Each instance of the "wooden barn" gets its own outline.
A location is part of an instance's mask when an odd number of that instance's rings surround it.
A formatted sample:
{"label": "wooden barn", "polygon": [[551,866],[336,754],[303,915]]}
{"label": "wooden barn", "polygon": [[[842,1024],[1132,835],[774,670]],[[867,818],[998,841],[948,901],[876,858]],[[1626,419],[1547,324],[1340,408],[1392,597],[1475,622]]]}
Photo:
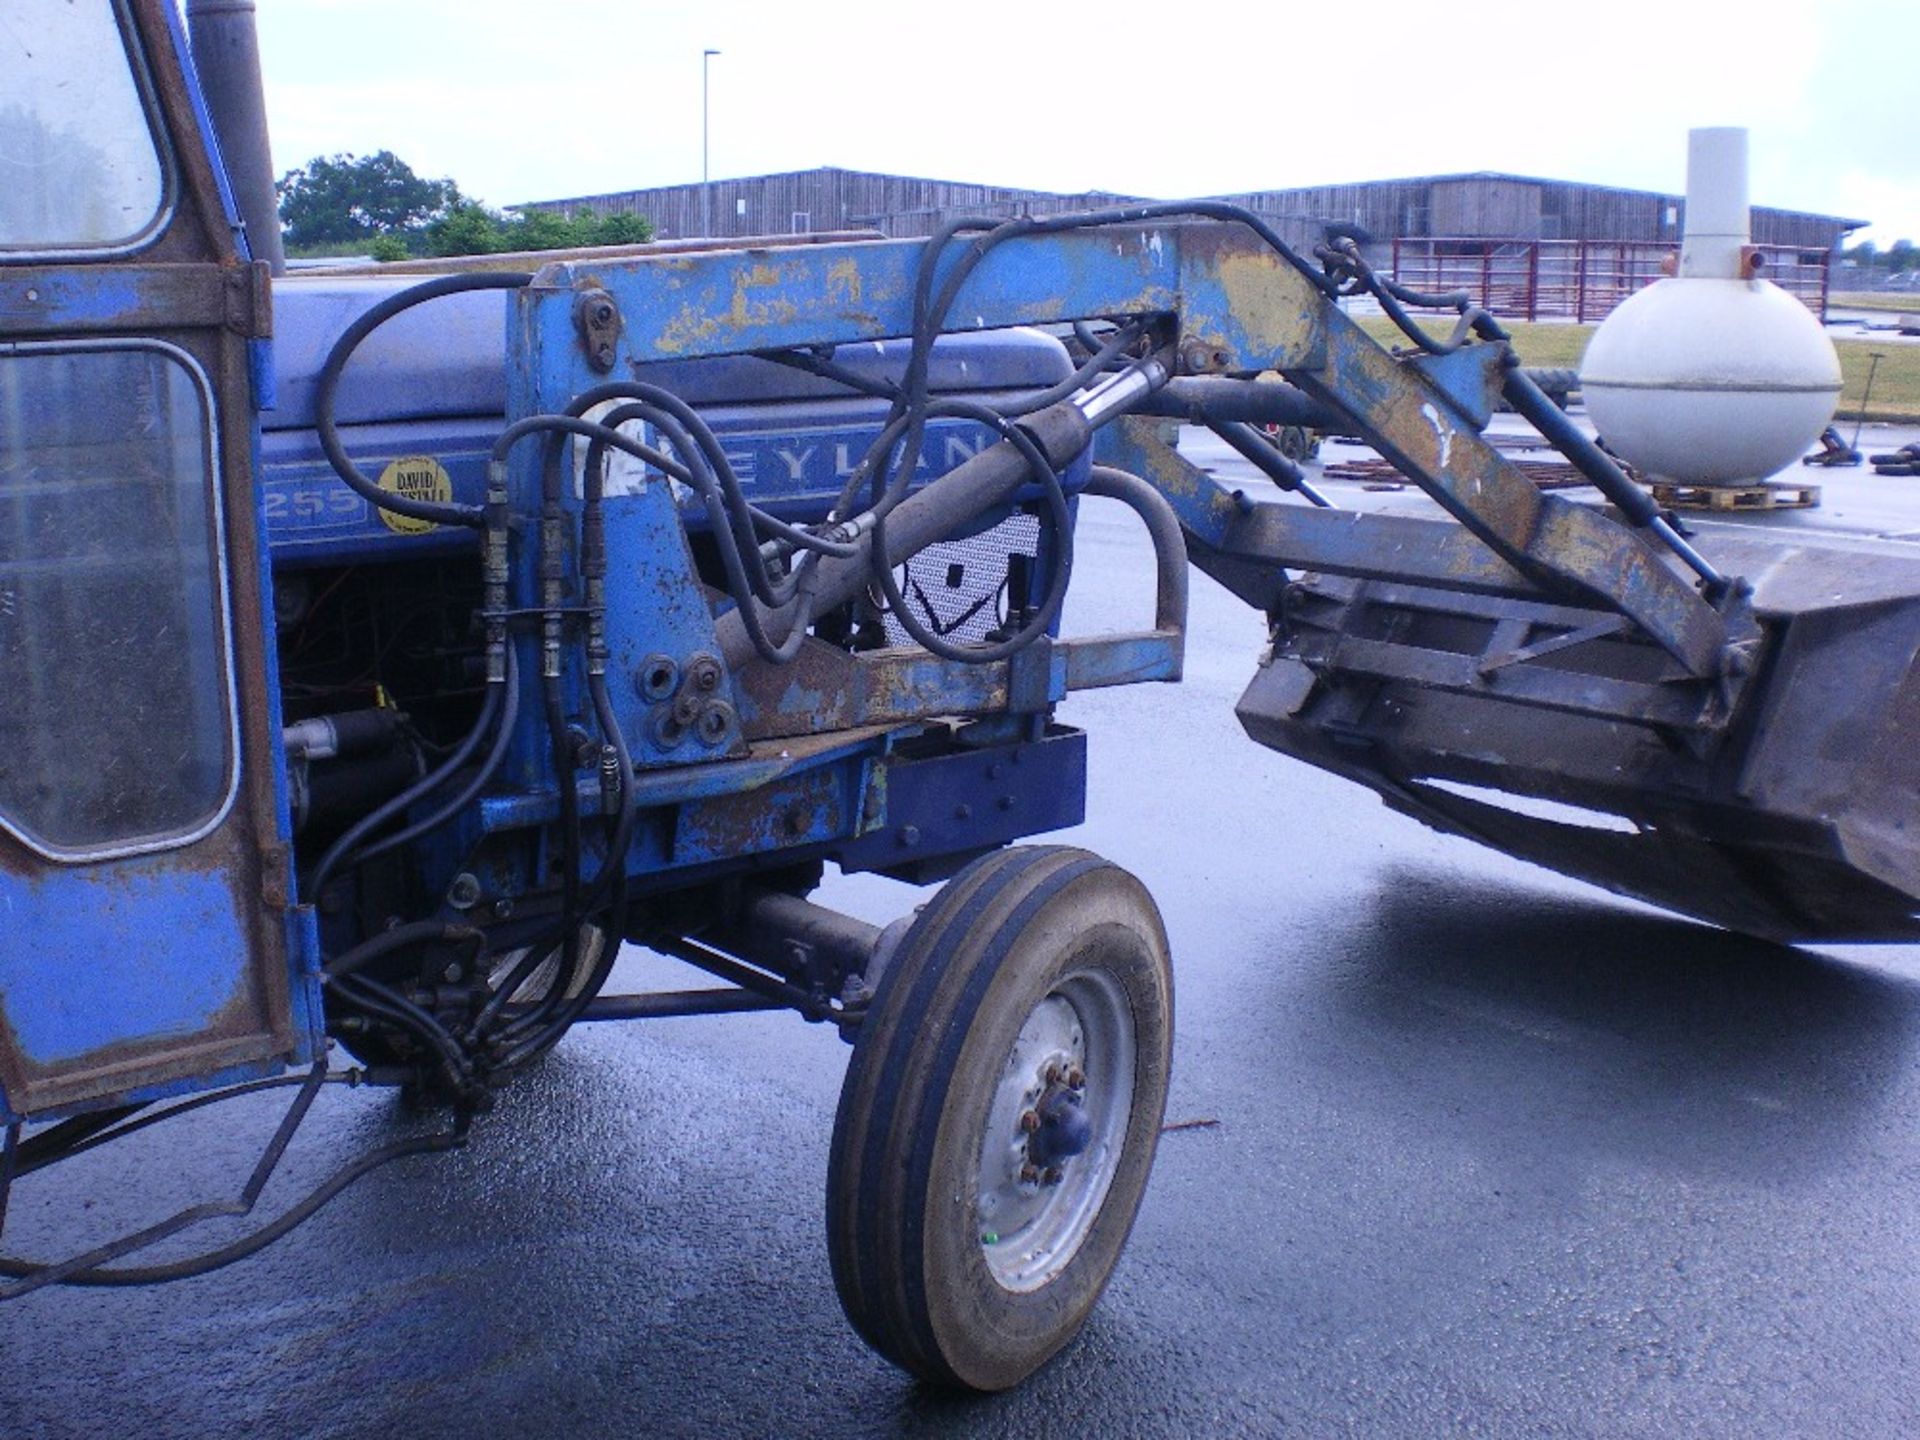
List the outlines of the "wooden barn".
{"label": "wooden barn", "polygon": [[924,237],[950,218],[966,216],[1010,217],[1022,213],[1051,213],[1111,205],[1132,198],[1105,192],[1068,194],[822,167],[815,169],[652,188],[520,205],[517,209],[602,214],[630,211],[652,219],[661,238],[724,237],[869,229],[894,237]]}
{"label": "wooden barn", "polygon": [[[1331,222],[1360,227],[1371,238],[1366,248],[1372,262],[1417,289],[1468,289],[1482,305],[1513,318],[1600,319],[1631,292],[1657,278],[1683,232],[1685,204],[1683,196],[1491,172],[1470,173],[1247,192],[1215,197],[1249,208],[1268,220],[1290,244],[1309,252]],[[1070,194],[823,167],[816,169],[528,203],[518,209],[604,214],[630,210],[653,220],[662,239],[869,230],[896,237],[923,237],[949,219],[964,216],[1007,217],[1090,209],[1142,198],[1100,191]],[[1763,248],[1768,275],[1824,315],[1831,260],[1848,233],[1867,221],[1755,205],[1752,211],[1754,242]]]}
{"label": "wooden barn", "polygon": [[[1632,292],[1661,277],[1684,233],[1684,196],[1490,172],[1247,193],[1226,197],[1269,218],[1291,243],[1310,248],[1330,221],[1356,225],[1372,236],[1368,258],[1409,286],[1426,291],[1466,290],[1483,306],[1509,318],[1599,320]],[[1761,251],[1766,275],[1825,317],[1831,261],[1848,233],[1867,221],[1756,205],[1751,212],[1753,239]]]}
{"label": "wooden barn", "polygon": [[[1246,192],[1216,197],[1241,204],[1280,223],[1289,240],[1310,245],[1328,221],[1359,224],[1384,246],[1396,239],[1445,238],[1677,242],[1685,214],[1683,196],[1489,172],[1473,173]],[[664,237],[727,236],[871,228],[896,237],[924,235],[951,216],[1051,213],[1142,198],[1101,191],[1072,194],[822,167],[814,169],[526,203],[518,209],[603,214],[625,210],[645,214]],[[1758,206],[1752,210],[1756,243],[1831,252],[1862,220]]]}
{"label": "wooden barn", "polygon": [[[1472,173],[1251,192],[1223,197],[1286,223],[1290,239],[1308,241],[1328,221],[1359,224],[1384,246],[1396,239],[1586,240],[1678,243],[1684,220],[1684,196],[1490,172]],[[1868,221],[1759,206],[1752,207],[1754,239],[1757,244],[1832,252],[1850,232]]]}

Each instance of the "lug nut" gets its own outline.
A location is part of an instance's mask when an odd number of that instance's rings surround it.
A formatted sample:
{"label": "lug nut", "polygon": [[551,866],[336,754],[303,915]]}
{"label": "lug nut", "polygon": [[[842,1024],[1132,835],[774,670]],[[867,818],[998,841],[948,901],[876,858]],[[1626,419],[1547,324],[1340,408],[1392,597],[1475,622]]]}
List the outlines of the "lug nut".
{"label": "lug nut", "polygon": [[1059,1167],[1050,1166],[1045,1169],[1042,1179],[1044,1184],[1048,1186],[1057,1186],[1063,1181],[1063,1172]]}
{"label": "lug nut", "polygon": [[1065,1079],[1066,1086],[1071,1090],[1078,1091],[1084,1088],[1086,1078],[1083,1071],[1077,1066],[1069,1069]]}
{"label": "lug nut", "polygon": [[1040,1128],[1041,1119],[1035,1110],[1027,1110],[1020,1118],[1020,1129],[1029,1134],[1034,1133]]}
{"label": "lug nut", "polygon": [[1019,1175],[1020,1183],[1031,1184],[1038,1184],[1041,1179],[1041,1171],[1035,1166],[1031,1164],[1026,1164],[1021,1167]]}

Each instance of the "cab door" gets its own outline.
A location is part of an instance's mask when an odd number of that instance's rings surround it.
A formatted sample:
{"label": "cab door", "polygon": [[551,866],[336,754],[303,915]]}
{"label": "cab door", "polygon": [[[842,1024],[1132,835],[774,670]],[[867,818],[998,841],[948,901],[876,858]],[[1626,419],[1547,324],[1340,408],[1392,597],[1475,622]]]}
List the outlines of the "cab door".
{"label": "cab door", "polygon": [[265,267],[248,261],[169,0],[10,0],[0,8],[0,1121],[144,1099],[269,1072],[315,1054],[318,1007],[309,916],[293,904],[276,679],[266,625],[267,559],[252,479],[257,449],[256,385],[266,383],[270,303]]}

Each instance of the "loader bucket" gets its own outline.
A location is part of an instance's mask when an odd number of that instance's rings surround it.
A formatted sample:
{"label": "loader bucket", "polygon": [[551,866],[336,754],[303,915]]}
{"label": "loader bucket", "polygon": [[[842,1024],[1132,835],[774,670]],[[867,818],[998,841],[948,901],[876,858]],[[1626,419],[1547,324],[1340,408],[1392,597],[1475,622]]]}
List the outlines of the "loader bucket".
{"label": "loader bucket", "polygon": [[[1701,543],[1724,572],[1747,577],[1762,635],[1731,713],[1709,733],[1655,715],[1607,716],[1602,704],[1554,710],[1514,702],[1515,673],[1485,660],[1481,686],[1438,689],[1380,662],[1361,665],[1353,657],[1386,641],[1418,656],[1470,656],[1515,643],[1518,603],[1480,600],[1470,616],[1458,597],[1412,586],[1309,577],[1293,586],[1269,656],[1236,707],[1247,733],[1261,744],[1360,782],[1409,815],[1550,869],[1724,927],[1781,941],[1886,941],[1920,936],[1920,673],[1920,560],[1905,545],[1800,534],[1787,544],[1757,534]],[[1587,674],[1598,688],[1648,671],[1644,651],[1616,636],[1541,657],[1558,675]],[[1523,633],[1569,633],[1570,618]]]}

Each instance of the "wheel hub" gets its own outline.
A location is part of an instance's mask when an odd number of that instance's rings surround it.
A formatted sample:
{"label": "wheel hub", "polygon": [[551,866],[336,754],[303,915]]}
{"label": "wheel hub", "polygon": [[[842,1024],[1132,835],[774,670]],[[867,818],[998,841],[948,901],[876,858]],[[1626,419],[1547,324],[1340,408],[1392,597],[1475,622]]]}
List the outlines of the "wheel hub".
{"label": "wheel hub", "polygon": [[1057,1170],[1067,1161],[1083,1153],[1092,1141],[1093,1127],[1084,1102],[1084,1078],[1077,1070],[1071,1073],[1081,1081],[1078,1085],[1055,1082],[1047,1090],[1033,1114],[1035,1122],[1030,1129],[1027,1148],[1031,1163],[1042,1170]]}
{"label": "wheel hub", "polygon": [[1135,1050],[1131,1012],[1116,985],[1103,974],[1083,971],[1066,977],[1029,1014],[1014,1043],[992,1101],[982,1145],[977,1206],[983,1254],[996,1280],[1011,1291],[1036,1290],[1067,1265],[1090,1229],[1109,1188],[1131,1115]]}

